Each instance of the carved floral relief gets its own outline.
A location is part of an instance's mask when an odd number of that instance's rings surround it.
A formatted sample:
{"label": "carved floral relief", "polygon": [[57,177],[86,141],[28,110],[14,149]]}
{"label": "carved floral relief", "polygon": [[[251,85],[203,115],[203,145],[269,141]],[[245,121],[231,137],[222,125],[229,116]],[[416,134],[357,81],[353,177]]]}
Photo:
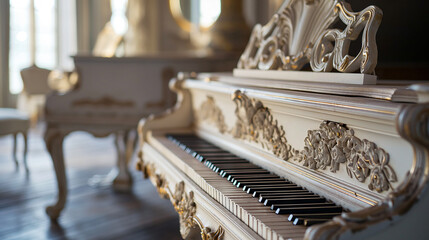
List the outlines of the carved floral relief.
{"label": "carved floral relief", "polygon": [[362,140],[355,136],[353,129],[348,129],[345,125],[334,122],[325,121],[321,123],[319,129],[315,130],[309,130],[307,136],[304,141],[305,145],[304,149],[293,158],[296,160],[303,161],[303,165],[312,169],[324,169],[328,168],[332,172],[339,170],[341,164],[345,165],[348,174],[351,178],[355,178],[359,181],[364,183],[369,176],[370,182],[367,188],[380,192],[389,190],[391,188],[390,183],[398,181],[396,175],[389,163],[389,154],[372,142],[366,139]]}
{"label": "carved floral relief", "polygon": [[269,109],[264,106],[261,101],[258,101],[250,99],[240,91],[236,91],[232,98],[236,105],[235,114],[237,118],[235,125],[231,131],[233,137],[255,142],[260,143],[263,148],[268,150],[280,158],[286,160],[290,159],[293,155],[292,153],[293,149],[287,142],[283,128],[273,117],[270,112]]}
{"label": "carved floral relief", "polygon": [[209,96],[208,95],[206,101],[203,102],[200,107],[199,115],[198,115],[201,120],[214,124],[215,124],[218,129],[220,133],[225,133],[223,132],[227,131],[227,127],[223,114],[221,110],[215,103],[213,97]]}
{"label": "carved floral relief", "polygon": [[[365,182],[369,179],[368,189],[380,192],[386,191],[392,188],[391,183],[396,182],[397,178],[394,170],[389,164],[389,155],[386,151],[367,139],[361,139],[355,136],[354,130],[349,128],[345,125],[340,123],[325,121],[320,124],[319,129],[308,130],[307,136],[304,140],[304,149],[300,151],[294,149],[287,141],[283,127],[278,122],[271,113],[269,108],[265,107],[261,101],[251,99],[242,92],[238,90],[231,96],[236,106],[235,112],[236,120],[234,127],[226,131],[224,122],[216,124],[221,133],[229,133],[235,138],[257,143],[264,149],[268,150],[276,156],[286,161],[291,160],[302,163],[304,166],[314,170],[328,170],[334,173],[344,166],[350,178],[354,178],[361,182]],[[202,104],[201,109],[209,103],[212,105],[217,105],[212,97],[208,97],[208,100]],[[211,106],[210,109],[217,109],[216,116],[223,116],[219,107],[215,106]],[[202,117],[200,120],[211,119]],[[217,117],[218,120],[223,118]]]}

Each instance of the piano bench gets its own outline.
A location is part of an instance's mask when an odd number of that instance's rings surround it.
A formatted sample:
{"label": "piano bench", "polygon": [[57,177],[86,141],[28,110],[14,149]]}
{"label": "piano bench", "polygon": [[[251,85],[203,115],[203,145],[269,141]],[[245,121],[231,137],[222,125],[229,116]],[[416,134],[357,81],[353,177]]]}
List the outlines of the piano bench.
{"label": "piano bench", "polygon": [[27,160],[26,162],[28,146],[27,133],[30,125],[30,121],[28,116],[22,113],[15,109],[9,108],[0,108],[0,136],[13,134],[14,139],[13,150],[13,157],[17,168],[18,167],[17,152],[17,136],[20,132],[22,134],[24,141],[24,147],[23,160],[26,171],[28,171]]}

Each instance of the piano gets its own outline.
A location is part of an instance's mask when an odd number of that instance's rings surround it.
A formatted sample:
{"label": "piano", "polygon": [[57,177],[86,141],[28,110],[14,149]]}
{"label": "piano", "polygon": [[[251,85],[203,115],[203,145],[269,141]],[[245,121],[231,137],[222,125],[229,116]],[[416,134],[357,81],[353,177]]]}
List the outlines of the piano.
{"label": "piano", "polygon": [[75,69],[72,75],[77,83],[66,92],[55,92],[49,95],[46,100],[45,110],[46,130],[44,135],[45,143],[53,161],[58,187],[58,196],[55,203],[47,207],[46,211],[51,219],[57,219],[65,206],[67,198],[67,188],[66,167],[64,163],[63,148],[63,141],[69,134],[75,131],[84,131],[98,137],[105,137],[111,134],[115,135],[115,146],[118,153],[117,164],[106,179],[93,178],[95,185],[99,179],[100,184],[112,184],[116,190],[129,190],[132,185],[132,178],[127,166],[135,149],[136,128],[140,119],[152,113],[160,113],[175,103],[175,96],[168,89],[168,82],[179,70],[194,71],[225,71],[234,66],[239,56],[231,54],[200,55],[187,53],[166,54],[137,56],[133,57],[114,57],[74,56]]}
{"label": "piano", "polygon": [[[373,5],[354,13],[344,1],[318,1],[297,0],[285,1],[278,11],[265,26],[256,25],[234,73],[200,73],[196,75],[181,73],[169,83],[170,89],[177,93],[177,105],[161,114],[153,114],[141,120],[138,127],[140,142],[137,167],[156,187],[161,197],[170,199],[180,218],[180,233],[184,239],[336,239],[424,239],[429,232],[425,224],[429,212],[427,187],[429,163],[429,88],[427,83],[411,84],[405,81],[391,82],[378,79],[374,74],[377,61],[375,35],[382,18],[382,11]],[[360,40],[362,48],[355,57],[348,54],[350,41]],[[336,21],[343,21],[345,29],[332,29]]]}

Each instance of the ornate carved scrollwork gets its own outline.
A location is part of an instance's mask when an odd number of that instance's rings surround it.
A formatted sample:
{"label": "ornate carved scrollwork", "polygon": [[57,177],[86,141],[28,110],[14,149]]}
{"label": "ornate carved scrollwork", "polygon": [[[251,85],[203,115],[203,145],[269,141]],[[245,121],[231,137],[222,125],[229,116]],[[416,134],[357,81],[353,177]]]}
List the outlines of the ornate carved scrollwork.
{"label": "ornate carved scrollwork", "polygon": [[[262,148],[266,149],[271,152],[276,156],[286,161],[291,159],[298,162],[303,162],[303,166],[316,170],[323,170],[328,169],[334,173],[339,170],[340,166],[344,165],[349,176],[356,179],[361,182],[365,182],[369,178],[368,189],[380,192],[386,191],[392,188],[391,183],[396,182],[397,178],[394,170],[389,164],[389,155],[386,151],[367,139],[361,139],[355,136],[354,130],[349,128],[345,125],[339,123],[326,121],[321,123],[319,129],[313,130],[309,130],[307,136],[304,140],[305,145],[302,151],[295,150],[287,141],[284,129],[273,116],[268,108],[264,106],[262,102],[248,97],[242,92],[238,90],[231,96],[236,105],[235,114],[237,119],[234,127],[230,130],[226,130],[226,125],[216,124],[223,127],[221,133],[230,133],[233,137],[261,144]],[[216,106],[213,98],[208,97],[208,100],[202,104],[201,109],[210,103],[212,109],[217,109],[216,116],[223,116],[219,107]],[[210,118],[201,118],[202,120],[209,119]],[[218,117],[215,119],[224,119]]]}
{"label": "ornate carved scrollwork", "polygon": [[[329,1],[313,0],[286,0],[279,10],[265,26],[257,24],[254,28],[248,44],[239,61],[238,68],[247,69],[274,70],[300,70],[309,62],[313,71],[330,71],[334,68],[341,72],[353,72],[358,70],[362,73],[373,74],[377,60],[377,49],[375,41],[375,36],[382,17],[382,11],[373,5],[357,13],[351,11],[348,4],[340,0]],[[362,31],[362,47],[356,58],[348,55],[350,43],[358,38]],[[346,24],[346,28],[342,31],[337,29],[330,29],[338,19]]]}
{"label": "ornate carved scrollwork", "polygon": [[196,205],[194,201],[194,194],[192,190],[187,195],[184,188],[184,181],[177,183],[175,188],[175,192],[170,194],[172,198],[173,205],[175,209],[179,214],[180,218],[180,231],[183,238],[186,239],[189,235],[192,229],[197,226],[199,227],[201,236],[203,240],[219,240],[223,238],[224,231],[221,225],[216,232],[212,232],[211,228],[205,227],[200,219],[196,215]]}
{"label": "ornate carved scrollwork", "polygon": [[204,226],[199,218],[195,217],[194,220],[195,223],[198,224],[198,225],[201,230],[201,239],[204,240],[219,240],[223,238],[224,230],[222,227],[223,226],[219,226],[217,230],[214,233],[211,228],[207,227],[204,227]]}
{"label": "ornate carved scrollwork", "polygon": [[344,213],[339,217],[335,217],[332,221],[311,227],[306,232],[305,239],[336,239],[342,234],[348,231],[353,232],[359,231],[364,229],[371,225],[390,219],[397,215],[401,215],[407,212],[419,198],[423,192],[428,180],[429,162],[429,104],[412,105],[406,106],[402,108],[397,118],[396,124],[400,135],[412,144],[415,154],[411,169],[406,176],[406,179],[395,189],[389,193],[388,197],[377,205],[359,211]]}
{"label": "ornate carved scrollwork", "polygon": [[384,149],[377,147],[375,143],[365,139],[362,140],[354,135],[354,130],[348,128],[345,125],[333,122],[323,122],[320,126],[318,130],[309,130],[307,136],[304,141],[305,145],[304,149],[293,158],[299,161],[304,161],[304,166],[314,169],[326,169],[328,166],[331,172],[335,172],[339,170],[340,164],[345,164],[348,175],[352,178],[354,177],[362,183],[369,177],[370,181],[368,188],[380,192],[389,190],[391,188],[390,183],[398,181],[396,175],[389,163],[389,155]]}
{"label": "ornate carved scrollwork", "polygon": [[261,101],[252,100],[239,90],[238,90],[233,94],[232,98],[236,105],[235,114],[237,118],[235,125],[231,132],[234,137],[260,143],[262,147],[270,151],[279,158],[286,160],[290,159],[293,155],[294,150],[292,148],[287,142],[283,128],[273,117],[268,108],[263,105]]}
{"label": "ornate carved scrollwork", "polygon": [[[343,23],[348,26],[342,31],[337,29],[329,29],[324,31],[317,40],[311,53],[310,62],[313,71],[331,71],[333,68],[341,72],[353,72],[360,69],[361,73],[368,73],[373,74],[375,68],[377,63],[377,49],[375,36],[381,21],[382,16],[382,12],[378,7],[370,6],[359,12],[352,12],[346,8],[349,8],[347,4],[340,2],[335,5],[334,10]],[[358,38],[362,31],[361,49],[355,57],[348,55],[350,43]]]}
{"label": "ornate carved scrollwork", "polygon": [[184,240],[188,236],[191,230],[195,226],[194,219],[193,221],[196,211],[196,205],[194,201],[194,194],[192,190],[187,195],[184,190],[184,182],[182,181],[177,183],[175,187],[175,192],[170,194],[172,198],[173,205],[175,209],[179,214],[180,218],[180,232]]}
{"label": "ornate carved scrollwork", "polygon": [[205,121],[216,125],[220,133],[224,133],[227,131],[227,127],[223,114],[221,110],[215,103],[213,97],[207,95],[207,99],[201,104],[199,114],[199,118],[201,121]]}

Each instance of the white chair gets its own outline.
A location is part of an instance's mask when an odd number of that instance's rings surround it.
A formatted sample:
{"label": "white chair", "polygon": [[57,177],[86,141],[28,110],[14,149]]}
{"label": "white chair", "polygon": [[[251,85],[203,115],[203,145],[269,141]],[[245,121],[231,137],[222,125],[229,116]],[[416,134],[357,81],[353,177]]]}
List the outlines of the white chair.
{"label": "white chair", "polygon": [[27,157],[28,145],[28,141],[27,134],[30,124],[29,117],[15,109],[7,108],[0,108],[0,136],[6,135],[13,134],[14,138],[13,153],[13,157],[17,168],[19,167],[17,155],[17,136],[20,132],[22,134],[24,141],[24,145],[23,162],[26,170],[28,173]]}
{"label": "white chair", "polygon": [[43,110],[45,102],[46,95],[52,91],[48,84],[48,77],[51,71],[51,70],[40,68],[34,65],[32,66],[21,70],[21,75],[24,87],[22,92],[19,96],[18,101],[18,109],[27,113],[30,115],[33,126],[36,125],[38,119],[43,118]]}

